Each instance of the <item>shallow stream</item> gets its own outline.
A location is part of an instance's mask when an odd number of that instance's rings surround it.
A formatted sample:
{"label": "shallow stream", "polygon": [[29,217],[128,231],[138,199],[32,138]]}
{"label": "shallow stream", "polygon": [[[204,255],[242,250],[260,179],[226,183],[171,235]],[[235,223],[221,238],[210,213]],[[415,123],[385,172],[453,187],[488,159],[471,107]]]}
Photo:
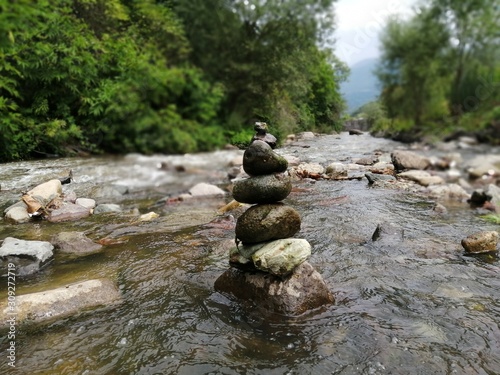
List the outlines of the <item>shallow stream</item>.
{"label": "shallow stream", "polygon": [[[17,337],[17,374],[298,374],[500,374],[500,263],[496,257],[465,257],[460,242],[466,235],[482,230],[500,230],[499,226],[485,222],[465,202],[443,201],[449,212],[438,216],[432,209],[435,201],[424,195],[396,189],[371,187],[366,179],[339,181],[298,181],[286,202],[302,214],[302,230],[295,235],[312,243],[313,253],[309,261],[320,272],[336,299],[335,305],[294,318],[271,316],[243,305],[214,291],[214,282],[228,267],[228,251],[234,239],[233,220],[216,212],[232,197],[201,199],[179,202],[164,200],[186,191],[197,182],[210,182],[226,188],[228,165],[242,151],[232,150],[197,155],[101,157],[23,162],[0,165],[0,209],[18,200],[22,191],[51,178],[64,177],[69,170],[73,170],[74,182],[64,187],[73,189],[80,196],[90,196],[97,187],[114,185],[127,186],[128,194],[104,199],[125,207],[122,214],[98,215],[73,223],[40,222],[14,225],[0,221],[0,241],[9,236],[32,240],[49,240],[55,232],[72,230],[85,231],[91,239],[113,238],[103,252],[78,259],[58,257],[35,277],[17,280],[17,293],[22,294],[58,287],[67,283],[109,276],[119,287],[125,301],[116,307],[97,310],[45,326],[21,328]],[[299,160],[327,165],[334,161],[349,162],[378,150],[386,154],[403,145],[388,140],[342,133],[338,136],[321,136],[279,149],[278,153],[296,156]],[[404,229],[404,239],[380,246],[370,241],[376,226],[383,222],[392,222]],[[161,216],[152,222],[136,223],[137,213],[155,211]],[[0,373],[11,373],[3,354],[0,360]],[[464,159],[484,149],[477,149],[463,151]],[[7,340],[2,336],[0,342],[2,353],[7,347]],[[171,166],[168,170],[157,168],[161,162]],[[0,298],[5,298],[5,288],[0,287]],[[182,166],[185,171],[176,171],[175,166]]]}

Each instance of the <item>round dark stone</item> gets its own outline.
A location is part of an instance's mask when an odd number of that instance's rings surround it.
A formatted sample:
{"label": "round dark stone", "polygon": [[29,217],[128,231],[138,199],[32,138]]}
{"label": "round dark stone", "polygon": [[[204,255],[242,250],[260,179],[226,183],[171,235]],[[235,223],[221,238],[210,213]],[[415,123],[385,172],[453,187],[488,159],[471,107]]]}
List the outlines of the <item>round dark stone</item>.
{"label": "round dark stone", "polygon": [[236,237],[244,243],[255,243],[291,237],[300,230],[301,220],[297,211],[291,207],[280,203],[272,204],[259,204],[251,207],[238,218],[235,229]]}
{"label": "round dark stone", "polygon": [[272,203],[280,201],[286,198],[291,193],[292,186],[290,177],[282,173],[276,174],[264,175],[243,179],[235,180],[232,193],[235,200],[239,202],[252,204],[259,203]]}
{"label": "round dark stone", "polygon": [[246,173],[252,176],[264,175],[269,174],[282,172],[286,171],[288,164],[287,160],[273,151],[271,147],[265,142],[258,140],[256,140],[248,147],[243,156],[243,167]]}

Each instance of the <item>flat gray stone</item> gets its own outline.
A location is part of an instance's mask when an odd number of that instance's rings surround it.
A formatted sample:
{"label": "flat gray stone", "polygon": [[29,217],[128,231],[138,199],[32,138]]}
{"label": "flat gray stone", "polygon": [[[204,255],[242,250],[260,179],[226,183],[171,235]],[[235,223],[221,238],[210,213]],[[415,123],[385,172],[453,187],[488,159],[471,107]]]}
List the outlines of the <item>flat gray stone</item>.
{"label": "flat gray stone", "polygon": [[121,213],[122,211],[121,207],[119,205],[115,204],[100,204],[94,209],[93,213],[95,214],[110,213]]}
{"label": "flat gray stone", "polygon": [[79,256],[83,256],[101,251],[104,247],[102,245],[95,243],[90,239],[82,232],[60,232],[52,238],[52,244],[62,253],[70,254]]}
{"label": "flat gray stone", "polygon": [[238,179],[233,181],[234,185],[232,193],[235,200],[239,202],[252,204],[259,203],[272,203],[280,201],[286,198],[291,193],[292,186],[290,177],[282,173],[273,174],[253,177],[245,179]]}
{"label": "flat gray stone", "polygon": [[[21,276],[26,276],[37,272],[52,259],[54,246],[49,242],[43,241],[28,241],[10,237],[4,238],[4,240],[0,249],[0,255],[1,263],[14,263],[16,266],[16,275]],[[2,267],[2,274],[5,269],[7,267]]]}
{"label": "flat gray stone", "polygon": [[48,217],[48,221],[53,222],[75,221],[84,218],[88,217],[90,214],[90,209],[79,205],[68,202],[65,202],[62,206],[50,212]]}
{"label": "flat gray stone", "polygon": [[391,159],[396,171],[400,172],[401,171],[415,169],[422,170],[426,169],[431,166],[431,162],[428,158],[415,153],[411,151],[396,150],[391,153]]}
{"label": "flat gray stone", "polygon": [[23,202],[19,202],[22,204],[16,205],[8,210],[5,215],[5,220],[15,224],[24,223],[30,221],[31,217],[30,217],[26,206]]}
{"label": "flat gray stone", "polygon": [[[107,279],[96,279],[67,285],[62,287],[41,292],[16,296],[16,320],[17,324],[28,323],[45,323],[71,316],[102,306],[110,306],[121,302],[122,300],[119,290],[111,280]],[[12,311],[6,299],[0,303],[0,327],[7,327],[7,320],[12,316],[8,314]]]}

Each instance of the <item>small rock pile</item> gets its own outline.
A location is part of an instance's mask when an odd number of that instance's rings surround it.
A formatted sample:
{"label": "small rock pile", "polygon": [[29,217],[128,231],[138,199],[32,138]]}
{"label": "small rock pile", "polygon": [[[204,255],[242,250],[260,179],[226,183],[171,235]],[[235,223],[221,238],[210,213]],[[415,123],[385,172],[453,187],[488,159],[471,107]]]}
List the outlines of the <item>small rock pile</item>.
{"label": "small rock pile", "polygon": [[[255,137],[243,156],[243,169],[251,177],[234,180],[233,196],[236,201],[253,205],[238,218],[235,229],[237,246],[230,251],[230,262],[231,268],[218,278],[215,284],[216,290],[234,295],[238,298],[252,301],[256,304],[265,306],[269,311],[293,315],[300,314],[308,310],[333,302],[333,297],[319,274],[306,260],[311,254],[311,246],[307,240],[293,237],[301,228],[301,218],[296,210],[282,202],[290,193],[292,188],[291,179],[287,172],[288,164],[287,160],[273,151],[272,147],[275,142],[268,143]],[[271,138],[267,135],[261,135],[262,139]]]}

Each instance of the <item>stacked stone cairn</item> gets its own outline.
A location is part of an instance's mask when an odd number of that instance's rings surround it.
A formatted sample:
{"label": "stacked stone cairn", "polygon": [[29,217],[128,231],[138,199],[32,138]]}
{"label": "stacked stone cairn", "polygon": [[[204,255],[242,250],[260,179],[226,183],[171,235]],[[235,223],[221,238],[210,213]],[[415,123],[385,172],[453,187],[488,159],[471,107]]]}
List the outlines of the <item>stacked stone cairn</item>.
{"label": "stacked stone cairn", "polygon": [[311,246],[306,239],[292,238],[301,228],[301,217],[295,209],[281,202],[290,194],[292,188],[291,179],[287,172],[288,164],[287,160],[273,151],[277,139],[266,133],[265,123],[256,123],[255,129],[257,133],[252,142],[243,155],[243,169],[251,177],[234,180],[233,197],[237,202],[252,204],[238,219],[236,225],[236,246],[230,252],[230,265],[233,267],[216,280],[216,289],[256,303],[262,302],[276,312],[293,315],[300,314],[309,309],[333,302],[333,298],[321,277],[306,260],[311,254]]}

